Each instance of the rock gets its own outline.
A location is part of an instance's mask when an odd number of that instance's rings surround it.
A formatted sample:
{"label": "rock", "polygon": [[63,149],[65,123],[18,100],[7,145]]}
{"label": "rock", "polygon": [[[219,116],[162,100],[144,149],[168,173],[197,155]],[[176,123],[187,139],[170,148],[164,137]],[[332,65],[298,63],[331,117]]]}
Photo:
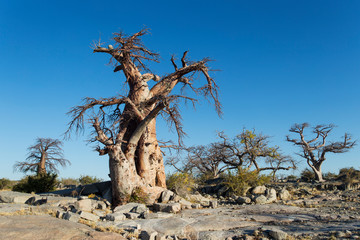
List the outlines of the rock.
{"label": "rock", "polygon": [[263,195],[261,195],[255,198],[255,203],[258,204],[263,204],[267,203],[267,198]]}
{"label": "rock", "polygon": [[167,203],[174,198],[175,193],[169,190],[166,190],[162,192],[160,198],[159,197],[159,202],[163,203]]}
{"label": "rock", "polygon": [[213,208],[217,208],[218,207],[218,203],[217,200],[212,200],[214,201],[210,201],[210,207]]}
{"label": "rock", "polygon": [[139,218],[140,214],[139,213],[131,212],[129,213],[125,213],[123,214],[127,217],[126,218],[134,220],[132,219],[136,219]]}
{"label": "rock", "polygon": [[140,206],[142,208],[146,208],[146,205],[145,204],[137,203],[130,203],[116,207],[113,211],[115,212],[122,213],[126,213],[130,212],[135,208],[139,207]]}
{"label": "rock", "polygon": [[0,214],[7,214],[14,213],[18,212],[27,211],[30,209],[30,206],[25,204],[21,204],[7,203],[0,203]]}
{"label": "rock", "polygon": [[262,186],[257,186],[252,189],[251,192],[253,194],[264,194],[267,188],[265,186],[261,185]]}
{"label": "rock", "polygon": [[177,213],[181,211],[181,204],[177,203],[166,203],[168,204],[160,203],[155,203],[153,206],[156,212],[157,211],[172,213]]}
{"label": "rock", "polygon": [[275,239],[273,240],[286,240],[288,235],[288,234],[282,231],[282,230],[277,229],[275,230],[269,230],[269,235]]}
{"label": "rock", "polygon": [[35,197],[40,198],[40,196],[31,194],[18,192],[10,191],[0,191],[0,202],[5,203],[16,203],[25,204],[30,198]]}
{"label": "rock", "polygon": [[82,211],[86,211],[91,212],[92,208],[92,203],[91,199],[85,199],[77,201],[74,205],[77,210]]}
{"label": "rock", "polygon": [[201,204],[192,204],[191,207],[195,209],[200,209],[201,208]]}
{"label": "rock", "polygon": [[149,212],[149,209],[143,204],[136,206],[132,209],[131,208],[130,212],[135,213],[141,214],[147,212]]}
{"label": "rock", "polygon": [[243,203],[247,204],[250,204],[251,203],[251,199],[248,197],[238,197],[236,200],[236,202],[240,204],[245,204]]}
{"label": "rock", "polygon": [[151,232],[146,231],[142,231],[140,235],[140,239],[143,240],[157,240],[156,236],[159,234],[155,231]]}
{"label": "rock", "polygon": [[106,212],[102,210],[93,210],[93,212],[92,213],[100,217],[102,217],[106,215]]}
{"label": "rock", "polygon": [[56,214],[56,218],[63,219],[63,214],[64,216],[65,212],[60,210],[57,210]]}
{"label": "rock", "polygon": [[77,222],[76,223],[79,221],[80,217],[78,214],[70,212],[66,212],[63,216],[63,219],[66,220],[73,222]]}
{"label": "rock", "polygon": [[190,195],[189,197],[191,201],[197,202],[204,206],[206,206],[206,207],[210,205],[210,199],[204,197],[200,194],[192,194],[194,195]]}
{"label": "rock", "polygon": [[0,216],[0,239],[5,239],[28,240],[28,239],[45,240],[53,239],[60,240],[70,239],[77,240],[92,240],[96,239],[107,240],[127,240],[119,234],[107,232],[108,233],[98,232],[85,225],[62,220],[46,215],[41,216],[37,215],[28,215],[26,216]]}
{"label": "rock", "polygon": [[267,189],[266,191],[267,203],[272,203],[276,201],[277,199],[277,197],[276,190],[272,188],[271,189]]}
{"label": "rock", "polygon": [[88,212],[81,211],[79,215],[82,218],[88,220],[93,221],[95,222],[99,220],[99,216],[93,214]]}
{"label": "rock", "polygon": [[156,213],[152,213],[144,214],[144,218],[147,219],[164,219],[174,217],[174,214],[172,213],[158,212]]}
{"label": "rock", "polygon": [[107,205],[110,206],[112,202],[112,193],[111,186],[110,188],[105,190],[102,194],[102,197],[108,202]]}
{"label": "rock", "polygon": [[289,200],[291,197],[290,193],[289,192],[289,191],[284,188],[279,192],[279,196],[280,200]]}
{"label": "rock", "polygon": [[106,203],[103,201],[98,201],[97,204],[96,209],[98,209],[105,210],[107,207]]}
{"label": "rock", "polygon": [[116,213],[107,214],[105,217],[106,220],[109,221],[122,221],[126,219],[126,217],[124,213],[118,212],[114,212]]}

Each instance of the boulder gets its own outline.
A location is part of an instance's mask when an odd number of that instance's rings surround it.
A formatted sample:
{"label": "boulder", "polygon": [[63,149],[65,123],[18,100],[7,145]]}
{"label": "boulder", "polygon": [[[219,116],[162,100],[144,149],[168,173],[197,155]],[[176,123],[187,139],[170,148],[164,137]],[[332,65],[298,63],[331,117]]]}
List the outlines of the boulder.
{"label": "boulder", "polygon": [[179,203],[166,203],[168,204],[162,203],[155,203],[153,206],[155,210],[156,211],[172,213],[177,213],[181,211],[181,204]]}
{"label": "boulder", "polygon": [[106,220],[109,221],[122,221],[126,219],[126,217],[124,213],[118,212],[114,212],[116,213],[107,214],[105,217]]}
{"label": "boulder", "polygon": [[120,213],[126,213],[131,212],[134,208],[138,208],[140,206],[142,208],[146,208],[146,205],[145,204],[137,203],[127,203],[127,204],[119,206],[118,206],[112,211]]}
{"label": "boulder", "polygon": [[288,234],[281,230],[277,229],[275,230],[269,230],[269,232],[268,232],[270,236],[274,238],[274,240],[286,240],[288,235]]}
{"label": "boulder", "polygon": [[79,215],[81,219],[82,218],[88,220],[93,221],[95,222],[99,220],[99,216],[93,214],[88,212],[81,211]]}
{"label": "boulder", "polygon": [[252,189],[251,192],[253,194],[264,194],[267,188],[265,186],[261,185],[262,186],[257,186]]}
{"label": "boulder", "polygon": [[280,200],[289,200],[291,197],[290,193],[289,192],[289,191],[284,188],[279,192],[279,196]]}
{"label": "boulder", "polygon": [[74,205],[76,209],[82,211],[86,211],[91,212],[92,208],[92,203],[91,199],[84,199],[77,201]]}
{"label": "boulder", "polygon": [[263,204],[267,203],[267,197],[263,196],[265,195],[259,195],[261,196],[257,196],[255,199],[255,203],[258,204]]}
{"label": "boulder", "polygon": [[218,206],[218,201],[217,200],[214,200],[210,201],[210,207],[213,208],[217,208]]}
{"label": "boulder", "polygon": [[73,222],[77,222],[76,223],[79,221],[80,217],[78,214],[70,212],[66,212],[63,216],[63,219]]}
{"label": "boulder", "polygon": [[242,204],[250,204],[251,203],[251,199],[248,197],[238,197],[236,200],[237,203]]}
{"label": "boulder", "polygon": [[[0,202],[5,203],[12,203],[25,204],[31,197],[34,201],[37,199],[41,198],[40,196],[26,193],[10,191],[0,191]],[[32,198],[34,197],[36,198]]]}
{"label": "boulder", "polygon": [[271,189],[267,189],[266,192],[266,198],[267,198],[266,202],[268,203],[272,203],[276,201],[277,199],[277,197],[276,190],[272,188]]}
{"label": "boulder", "polygon": [[140,217],[140,214],[138,213],[132,212],[128,212],[130,213],[124,213],[124,215],[125,215],[127,219],[132,219],[132,220],[136,219]]}
{"label": "boulder", "polygon": [[157,236],[159,234],[155,231],[149,232],[151,231],[142,231],[140,235],[140,239],[143,240],[157,240]]}
{"label": "boulder", "polygon": [[174,198],[175,193],[169,190],[166,190],[162,192],[160,198],[159,197],[159,202],[163,203],[167,203]]}

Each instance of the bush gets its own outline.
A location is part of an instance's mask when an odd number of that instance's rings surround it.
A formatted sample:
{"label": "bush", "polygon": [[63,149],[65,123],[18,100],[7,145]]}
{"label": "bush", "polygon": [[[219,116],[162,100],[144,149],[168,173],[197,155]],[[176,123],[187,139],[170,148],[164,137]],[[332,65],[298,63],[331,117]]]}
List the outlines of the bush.
{"label": "bush", "polygon": [[166,181],[168,189],[172,190],[172,191],[181,196],[184,196],[189,193],[192,192],[195,187],[195,180],[191,174],[187,173],[182,173],[178,172],[169,176]]}
{"label": "bush", "polygon": [[308,182],[310,182],[314,180],[315,178],[315,173],[311,170],[307,168],[305,169],[301,172],[301,173],[300,177],[301,181]]}
{"label": "bush", "polygon": [[243,196],[245,195],[249,188],[261,185],[263,185],[270,182],[271,180],[271,176],[265,175],[260,175],[258,171],[254,170],[255,171],[251,171],[241,168],[239,168],[235,174],[229,171],[225,179],[224,183],[229,189],[230,193],[237,194],[235,195]]}
{"label": "bush", "polygon": [[79,179],[71,178],[62,178],[60,182],[65,186],[71,185],[75,185],[75,186],[80,184]]}
{"label": "bush", "polygon": [[334,173],[330,172],[325,173],[323,175],[324,179],[329,181],[330,180],[334,180],[338,178],[338,175]]}
{"label": "bush", "polygon": [[12,181],[6,178],[1,178],[0,181],[0,190],[6,189],[10,189],[12,184]]}
{"label": "bush", "polygon": [[129,198],[128,202],[133,202],[146,204],[148,201],[148,196],[140,187],[136,187],[133,191]]}
{"label": "bush", "polygon": [[95,177],[87,175],[81,175],[79,179],[78,180],[81,185],[93,184],[94,183],[101,182],[104,180],[96,177]]}
{"label": "bush", "polygon": [[295,181],[299,178],[297,176],[293,175],[288,175],[285,179],[289,181]]}
{"label": "bush", "polygon": [[355,169],[352,167],[348,168],[344,168],[340,169],[338,179],[346,183],[347,184],[351,184],[357,182],[359,182],[360,178],[360,171]]}
{"label": "bush", "polygon": [[14,185],[13,190],[15,191],[31,193],[31,192],[40,193],[54,191],[57,183],[56,177],[57,179],[57,174],[49,173],[46,174],[44,174],[32,176],[28,176],[24,178],[18,183]]}

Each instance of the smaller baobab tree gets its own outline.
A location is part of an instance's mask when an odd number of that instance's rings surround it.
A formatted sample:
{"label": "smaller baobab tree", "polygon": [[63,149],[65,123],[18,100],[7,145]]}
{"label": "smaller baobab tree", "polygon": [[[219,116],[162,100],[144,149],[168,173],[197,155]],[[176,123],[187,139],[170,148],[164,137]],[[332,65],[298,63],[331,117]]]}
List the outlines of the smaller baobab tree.
{"label": "smaller baobab tree", "polygon": [[313,137],[309,139],[305,139],[305,135],[304,130],[311,126],[307,123],[303,123],[301,124],[296,124],[291,127],[289,131],[299,135],[300,139],[290,138],[290,136],[287,136],[287,141],[292,143],[302,148],[302,151],[298,155],[306,159],[309,166],[313,171],[315,175],[315,179],[320,182],[324,181],[321,168],[323,163],[326,159],[326,153],[342,153],[346,152],[350,149],[356,145],[356,141],[351,141],[351,137],[349,134],[345,133],[342,141],[332,142],[326,144],[326,139],[331,131],[336,127],[332,124],[324,125],[318,125],[312,128]]}
{"label": "smaller baobab tree", "polygon": [[237,168],[245,168],[247,171],[253,168],[257,171],[272,171],[272,175],[275,176],[276,172],[280,170],[285,170],[296,169],[295,161],[289,156],[282,154],[278,146],[270,146],[269,139],[271,137],[261,134],[263,133],[255,133],[255,130],[249,130],[243,129],[242,133],[233,138],[228,138],[222,131],[218,135],[221,140],[218,145],[224,150],[227,157],[222,161],[227,165]]}
{"label": "smaller baobab tree", "polygon": [[70,161],[64,158],[62,146],[64,145],[60,140],[48,138],[37,138],[36,143],[28,148],[29,153],[25,161],[21,162],[15,162],[14,169],[25,173],[28,172],[34,172],[38,175],[42,175],[51,172],[58,172],[58,165],[64,167],[70,164]]}

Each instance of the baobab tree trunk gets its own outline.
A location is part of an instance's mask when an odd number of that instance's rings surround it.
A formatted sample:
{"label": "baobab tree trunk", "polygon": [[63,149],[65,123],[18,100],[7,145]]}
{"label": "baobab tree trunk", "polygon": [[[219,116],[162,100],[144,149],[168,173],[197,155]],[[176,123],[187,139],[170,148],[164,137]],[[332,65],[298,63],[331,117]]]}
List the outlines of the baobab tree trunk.
{"label": "baobab tree trunk", "polygon": [[47,174],[46,173],[46,155],[42,153],[41,156],[37,171],[37,175]]}

